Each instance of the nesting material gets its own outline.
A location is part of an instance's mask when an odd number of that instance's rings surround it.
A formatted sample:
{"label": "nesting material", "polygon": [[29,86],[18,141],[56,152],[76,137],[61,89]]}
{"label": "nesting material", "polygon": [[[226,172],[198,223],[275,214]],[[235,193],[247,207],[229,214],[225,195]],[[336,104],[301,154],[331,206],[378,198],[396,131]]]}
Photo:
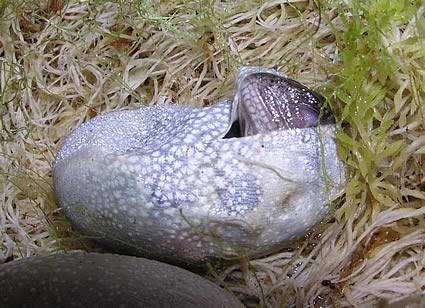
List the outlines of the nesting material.
{"label": "nesting material", "polygon": [[221,271],[213,271],[215,279],[243,298],[247,305],[260,303],[270,307],[289,304],[343,305],[361,305],[389,301],[422,291],[425,286],[424,255],[425,149],[424,116],[425,77],[423,48],[424,10],[419,1],[321,1],[319,9],[313,1],[296,0],[251,2],[193,1],[131,1],[127,4],[99,1],[94,3],[73,1],[50,0],[37,2],[5,2],[0,11],[0,87],[1,91],[0,168],[0,258],[2,262],[61,249],[87,248],[86,241],[72,231],[56,207],[51,188],[51,165],[63,137],[76,127],[95,116],[112,110],[154,104],[165,98],[179,104],[206,106],[230,96],[236,68],[242,65],[257,65],[272,67],[325,95],[341,126],[337,139],[341,158],[347,167],[348,187],[329,220],[301,242],[280,253],[258,260],[247,260]]}

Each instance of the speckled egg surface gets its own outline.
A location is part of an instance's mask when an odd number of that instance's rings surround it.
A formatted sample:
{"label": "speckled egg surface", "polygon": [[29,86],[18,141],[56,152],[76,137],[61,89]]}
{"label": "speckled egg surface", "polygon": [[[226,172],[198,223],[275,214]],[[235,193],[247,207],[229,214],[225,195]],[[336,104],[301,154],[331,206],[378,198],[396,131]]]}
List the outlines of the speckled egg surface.
{"label": "speckled egg surface", "polygon": [[[59,205],[77,229],[107,246],[133,254],[176,262],[201,263],[211,258],[226,258],[240,255],[259,256],[276,251],[285,243],[303,234],[326,216],[328,201],[340,192],[343,179],[343,167],[337,156],[333,135],[335,129],[333,125],[279,130],[236,138],[224,138],[234,120],[240,89],[236,88],[235,100],[221,102],[211,107],[199,108],[165,105],[109,113],[95,118],[75,130],[64,142],[57,156],[53,171],[55,191]],[[250,76],[245,69],[238,76]],[[248,73],[256,69],[249,68]]]}
{"label": "speckled egg surface", "polygon": [[231,294],[205,279],[188,271],[163,263],[146,259],[119,255],[77,252],[70,253],[60,253],[48,256],[27,258],[0,265],[0,307],[139,307],[185,307],[242,307],[241,303]]}

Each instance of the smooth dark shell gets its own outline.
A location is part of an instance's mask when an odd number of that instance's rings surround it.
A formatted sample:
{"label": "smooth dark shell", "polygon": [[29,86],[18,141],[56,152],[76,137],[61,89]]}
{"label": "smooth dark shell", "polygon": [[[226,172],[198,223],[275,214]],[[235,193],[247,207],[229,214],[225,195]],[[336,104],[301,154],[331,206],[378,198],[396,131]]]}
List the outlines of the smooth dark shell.
{"label": "smooth dark shell", "polygon": [[177,267],[151,260],[120,255],[78,252],[56,254],[47,256],[27,258],[5,264],[0,267],[0,307],[204,307],[242,307],[241,303],[232,295],[211,282],[190,272]]}

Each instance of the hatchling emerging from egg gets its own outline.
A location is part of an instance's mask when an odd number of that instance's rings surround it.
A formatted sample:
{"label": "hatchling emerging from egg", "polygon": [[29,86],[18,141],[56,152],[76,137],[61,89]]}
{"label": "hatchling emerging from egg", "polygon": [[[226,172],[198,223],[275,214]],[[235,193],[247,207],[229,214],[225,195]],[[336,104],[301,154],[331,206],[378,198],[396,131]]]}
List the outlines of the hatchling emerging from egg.
{"label": "hatchling emerging from egg", "polygon": [[335,126],[333,116],[323,105],[323,98],[317,93],[271,69],[256,67],[243,67],[238,71],[234,98],[209,107],[199,108],[166,104],[132,110],[117,111],[98,116],[77,128],[65,139],[54,163],[53,172],[55,193],[60,207],[79,231],[116,251],[178,263],[197,264],[216,258],[231,258],[239,256],[258,257],[277,251],[290,241],[302,235],[326,216],[329,202],[341,193],[344,180],[343,166],[337,155],[334,139]]}

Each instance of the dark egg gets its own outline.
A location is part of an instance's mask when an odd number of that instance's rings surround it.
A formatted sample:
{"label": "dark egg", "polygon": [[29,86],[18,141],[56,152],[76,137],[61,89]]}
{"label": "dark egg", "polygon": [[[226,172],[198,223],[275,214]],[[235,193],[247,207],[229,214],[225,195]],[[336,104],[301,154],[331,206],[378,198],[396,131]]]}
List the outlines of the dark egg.
{"label": "dark egg", "polygon": [[47,256],[26,258],[11,262],[0,266],[0,307],[183,307],[230,307],[242,307],[240,302],[231,294],[206,279],[180,268],[163,263],[146,259],[120,255],[78,252],[62,253]]}

